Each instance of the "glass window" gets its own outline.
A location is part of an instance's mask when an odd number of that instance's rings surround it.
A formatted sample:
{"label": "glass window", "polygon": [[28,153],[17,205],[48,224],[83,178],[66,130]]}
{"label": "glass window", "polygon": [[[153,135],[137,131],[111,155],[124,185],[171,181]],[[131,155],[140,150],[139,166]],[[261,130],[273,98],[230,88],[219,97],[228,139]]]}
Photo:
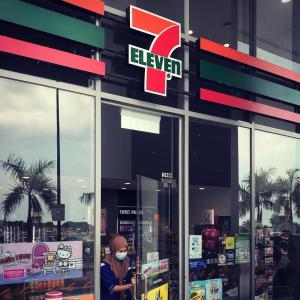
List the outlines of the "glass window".
{"label": "glass window", "polygon": [[[250,262],[251,258],[250,249],[250,188],[249,184],[250,164],[250,133],[249,129],[233,127],[217,126],[213,124],[193,121],[190,125],[190,182],[189,243],[189,279],[190,283],[189,294],[197,294],[202,289],[206,289],[206,297],[220,299],[250,299]],[[247,194],[246,200],[242,195]]]}
{"label": "glass window", "polygon": [[94,98],[89,96],[82,95],[64,91],[59,91],[60,149],[60,179],[61,183],[60,196],[60,202],[65,205],[65,220],[62,224],[62,241],[80,241],[82,245],[83,273],[81,277],[77,279],[70,279],[65,281],[65,285],[73,287],[73,291],[69,294],[93,293],[94,285],[94,204],[94,124],[95,120],[94,115]]}
{"label": "glass window", "polygon": [[0,237],[0,291],[1,299],[9,299],[43,297],[47,291],[60,290],[64,296],[93,293],[93,250],[94,232],[93,203],[85,203],[84,193],[93,193],[93,148],[93,130],[94,126],[93,111],[93,98],[60,91],[54,89],[5,79],[0,79],[1,105],[0,131],[2,143],[0,159],[0,200],[1,204]]}
{"label": "glass window", "polygon": [[196,37],[203,37],[224,45],[241,51],[247,53],[249,52],[249,0],[235,1],[227,0],[223,1],[217,0],[208,1],[198,0],[190,0],[190,34]]}
{"label": "glass window", "polygon": [[[265,1],[257,1],[257,56],[263,59],[282,66],[296,71],[300,71],[299,62],[299,16],[299,1],[280,0],[277,1],[267,0]],[[266,13],[269,17],[266,18]]]}
{"label": "glass window", "polygon": [[[148,298],[152,298],[157,294],[166,299],[179,299],[179,272],[178,201],[178,119],[157,115],[150,112],[145,112],[102,104],[102,220],[102,232],[101,247],[102,251],[101,278],[101,293],[102,297],[108,294],[111,287],[119,284],[117,271],[110,268],[112,264],[121,265],[116,256],[118,251],[127,250],[127,257],[125,263],[132,267],[130,271],[123,274],[125,283],[129,284],[134,272],[137,276],[137,290],[130,290],[128,286],[125,294],[137,293],[137,299],[143,299],[143,294],[148,291]],[[126,239],[125,249],[109,246],[114,245],[113,238],[117,235],[121,235]]]}
{"label": "glass window", "polygon": [[[151,12],[170,19],[180,23],[183,25],[183,6],[184,0],[168,0],[160,1],[138,0],[105,0],[105,4],[114,8],[124,11],[130,6],[128,5],[133,5]],[[169,8],[172,7],[172,9]]]}
{"label": "glass window", "polygon": [[256,246],[256,266],[255,270],[256,274],[256,295],[262,299],[297,299],[299,296],[300,278],[299,274],[300,250],[300,216],[299,212],[300,202],[300,162],[299,157],[300,143],[298,139],[291,138],[260,131],[255,131],[255,170],[256,188],[255,193],[256,215],[256,236],[255,240]]}
{"label": "glass window", "polygon": [[[198,38],[200,37],[208,39],[223,45],[248,54],[249,52],[249,0],[235,1],[221,1],[217,0],[209,1],[204,1],[190,0],[190,34]],[[221,57],[200,51],[197,41],[195,46],[190,48],[189,62],[190,74],[189,79],[190,101],[190,109],[193,111],[234,120],[250,121],[250,113],[246,111],[235,109],[231,107],[208,102],[199,98],[199,88],[205,88],[215,90],[215,91],[240,97],[247,97],[246,93],[237,90],[224,85],[200,78],[201,63],[209,61],[229,67],[236,68],[236,64],[227,60],[225,60]]]}

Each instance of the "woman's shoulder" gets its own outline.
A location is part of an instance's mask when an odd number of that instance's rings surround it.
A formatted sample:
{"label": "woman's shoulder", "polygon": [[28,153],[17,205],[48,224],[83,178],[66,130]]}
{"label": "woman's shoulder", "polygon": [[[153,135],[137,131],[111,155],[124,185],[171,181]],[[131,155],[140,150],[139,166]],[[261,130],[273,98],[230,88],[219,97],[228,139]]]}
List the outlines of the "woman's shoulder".
{"label": "woman's shoulder", "polygon": [[109,263],[105,261],[101,261],[101,267],[107,266],[111,266],[110,265]]}

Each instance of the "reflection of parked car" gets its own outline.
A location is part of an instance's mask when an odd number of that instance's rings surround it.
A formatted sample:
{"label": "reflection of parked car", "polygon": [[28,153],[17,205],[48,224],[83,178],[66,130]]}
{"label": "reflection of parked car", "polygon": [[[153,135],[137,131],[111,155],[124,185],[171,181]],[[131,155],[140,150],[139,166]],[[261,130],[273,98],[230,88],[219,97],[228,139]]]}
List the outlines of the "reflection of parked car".
{"label": "reflection of parked car", "polygon": [[68,236],[64,238],[63,237],[62,241],[82,241],[82,237],[80,236]]}
{"label": "reflection of parked car", "polygon": [[53,242],[57,241],[57,238],[54,236],[46,236],[46,237],[45,241],[48,242]]}

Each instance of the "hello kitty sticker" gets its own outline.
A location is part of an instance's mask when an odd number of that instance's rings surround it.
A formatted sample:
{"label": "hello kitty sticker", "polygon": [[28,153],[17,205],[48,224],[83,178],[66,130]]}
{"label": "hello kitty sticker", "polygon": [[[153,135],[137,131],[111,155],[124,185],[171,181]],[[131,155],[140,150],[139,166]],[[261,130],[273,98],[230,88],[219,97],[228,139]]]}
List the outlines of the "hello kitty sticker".
{"label": "hello kitty sticker", "polygon": [[65,241],[63,242],[35,243],[13,243],[0,245],[0,284],[9,284],[34,281],[78,278],[82,277],[82,241],[69,242]]}

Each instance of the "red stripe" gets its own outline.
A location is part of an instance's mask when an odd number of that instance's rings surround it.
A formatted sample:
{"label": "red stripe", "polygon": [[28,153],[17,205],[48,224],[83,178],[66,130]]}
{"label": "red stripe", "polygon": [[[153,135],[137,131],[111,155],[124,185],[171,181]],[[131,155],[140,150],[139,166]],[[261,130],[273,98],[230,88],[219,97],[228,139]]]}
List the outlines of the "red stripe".
{"label": "red stripe", "polygon": [[7,37],[0,35],[0,51],[42,61],[79,70],[88,72],[99,75],[105,75],[105,63],[103,62],[62,51],[30,43]]}
{"label": "red stripe", "polygon": [[104,2],[101,0],[61,0],[63,1],[71,4],[82,8],[89,11],[94,12],[101,15],[104,15]]}
{"label": "red stripe", "polygon": [[221,93],[206,89],[200,87],[200,99],[206,101],[220,104],[240,109],[245,110],[264,115],[293,122],[300,123],[300,114],[273,107],[268,105],[258,103],[241,98],[236,97]]}
{"label": "red stripe", "polygon": [[229,59],[248,65],[267,72],[295,81],[300,83],[300,74],[290,70],[271,63],[255,57],[251,56],[230,48],[226,47],[222,45],[200,37],[200,49],[207,51],[211,53],[216,54]]}

